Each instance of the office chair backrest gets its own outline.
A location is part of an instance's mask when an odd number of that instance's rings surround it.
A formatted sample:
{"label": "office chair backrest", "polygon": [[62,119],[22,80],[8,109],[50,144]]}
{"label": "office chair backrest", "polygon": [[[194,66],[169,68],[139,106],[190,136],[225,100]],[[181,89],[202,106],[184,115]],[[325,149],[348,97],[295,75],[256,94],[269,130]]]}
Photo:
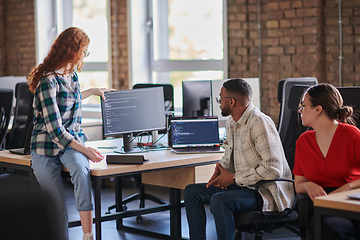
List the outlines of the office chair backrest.
{"label": "office chair backrest", "polygon": [[33,110],[32,105],[33,99],[33,95],[30,91],[26,82],[16,83],[15,92],[16,103],[15,107],[13,125],[8,138],[6,142],[6,149],[22,148],[24,147],[27,130],[31,121],[33,117]]}
{"label": "office chair backrest", "polygon": [[348,105],[352,106],[354,111],[357,116],[355,116],[356,120],[356,125],[360,130],[360,87],[340,87],[336,88],[338,89],[342,96],[343,97],[344,105]]}
{"label": "office chair backrest", "polygon": [[3,148],[5,139],[7,133],[10,120],[12,107],[13,97],[13,90],[11,89],[0,88],[0,148]]}
{"label": "office chair backrest", "polygon": [[154,84],[142,83],[138,83],[133,86],[133,89],[140,88],[159,87],[163,87],[164,96],[165,106],[165,112],[167,115],[169,111],[174,111],[174,93],[173,86],[170,84]]}
{"label": "office chair backrest", "polygon": [[281,139],[284,139],[284,137],[288,128],[291,113],[287,107],[291,87],[296,84],[305,85],[316,85],[318,82],[316,78],[312,77],[304,77],[302,78],[290,78],[284,79],[279,82],[278,89],[278,99],[280,104],[280,108],[278,124],[278,131]]}
{"label": "office chair backrest", "polygon": [[286,131],[283,132],[283,136],[281,139],[285,154],[288,163],[291,170],[293,169],[294,165],[295,148],[297,139],[303,132],[307,130],[307,127],[303,126],[298,111],[299,104],[302,96],[304,92],[310,85],[295,85],[290,88],[289,96],[285,112],[286,111],[290,112],[289,113],[289,122]]}

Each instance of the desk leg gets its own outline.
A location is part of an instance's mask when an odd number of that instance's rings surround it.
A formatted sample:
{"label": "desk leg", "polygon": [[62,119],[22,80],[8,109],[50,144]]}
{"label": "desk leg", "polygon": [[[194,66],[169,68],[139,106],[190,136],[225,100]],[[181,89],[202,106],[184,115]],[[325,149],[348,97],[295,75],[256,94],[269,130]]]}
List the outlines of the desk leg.
{"label": "desk leg", "polygon": [[101,178],[99,177],[95,177],[94,180],[94,185],[95,203],[95,228],[96,240],[101,240],[101,199]]}
{"label": "desk leg", "polygon": [[170,188],[170,204],[174,205],[175,207],[171,210],[170,211],[170,234],[173,240],[174,239],[180,239],[182,235],[181,228],[181,190],[179,189]]}
{"label": "desk leg", "polygon": [[[122,206],[122,178],[120,177],[116,177],[115,180],[115,206],[116,212],[120,212],[123,211]],[[116,219],[116,227],[119,231],[122,225],[123,227],[123,220],[121,217],[120,219]]]}
{"label": "desk leg", "polygon": [[322,209],[320,209],[317,207],[315,207],[314,210],[314,225],[315,235],[315,239],[320,240],[322,239]]}

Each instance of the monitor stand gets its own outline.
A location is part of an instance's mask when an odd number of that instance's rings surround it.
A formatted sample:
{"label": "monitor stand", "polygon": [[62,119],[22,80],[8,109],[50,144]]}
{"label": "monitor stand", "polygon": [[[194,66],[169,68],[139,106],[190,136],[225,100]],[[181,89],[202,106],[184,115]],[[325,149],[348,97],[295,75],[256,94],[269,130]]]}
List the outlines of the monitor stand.
{"label": "monitor stand", "polygon": [[142,148],[136,147],[134,147],[133,142],[133,133],[129,133],[127,134],[123,134],[123,149],[117,153],[126,153],[124,154],[133,153],[137,153],[148,152],[148,151]]}
{"label": "monitor stand", "polygon": [[157,141],[158,141],[158,132],[159,131],[156,130],[152,131],[152,141],[150,146],[148,146],[148,149],[152,150],[159,149],[164,149],[164,146],[163,145],[159,145]]}

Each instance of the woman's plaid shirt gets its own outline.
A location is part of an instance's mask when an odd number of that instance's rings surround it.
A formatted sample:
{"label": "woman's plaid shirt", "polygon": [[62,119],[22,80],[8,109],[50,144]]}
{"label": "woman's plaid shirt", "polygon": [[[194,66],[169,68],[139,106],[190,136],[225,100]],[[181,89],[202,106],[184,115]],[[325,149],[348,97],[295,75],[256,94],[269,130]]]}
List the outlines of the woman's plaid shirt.
{"label": "woman's plaid shirt", "polygon": [[74,71],[70,77],[69,81],[66,81],[63,76],[52,73],[50,75],[41,78],[36,89],[33,103],[34,113],[34,128],[31,140],[31,150],[39,154],[49,156],[55,156],[69,144],[74,139],[83,144],[88,138],[82,131],[80,127],[81,123],[81,100],[80,86],[77,75]]}

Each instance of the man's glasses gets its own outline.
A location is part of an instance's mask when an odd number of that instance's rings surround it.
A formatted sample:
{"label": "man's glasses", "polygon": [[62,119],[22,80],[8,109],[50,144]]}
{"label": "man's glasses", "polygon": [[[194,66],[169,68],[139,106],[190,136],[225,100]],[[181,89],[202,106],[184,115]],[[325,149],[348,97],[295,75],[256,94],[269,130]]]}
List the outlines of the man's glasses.
{"label": "man's glasses", "polygon": [[[221,104],[222,98],[220,96],[216,96],[216,102],[219,104]],[[232,97],[224,97],[227,98],[234,98]]]}

